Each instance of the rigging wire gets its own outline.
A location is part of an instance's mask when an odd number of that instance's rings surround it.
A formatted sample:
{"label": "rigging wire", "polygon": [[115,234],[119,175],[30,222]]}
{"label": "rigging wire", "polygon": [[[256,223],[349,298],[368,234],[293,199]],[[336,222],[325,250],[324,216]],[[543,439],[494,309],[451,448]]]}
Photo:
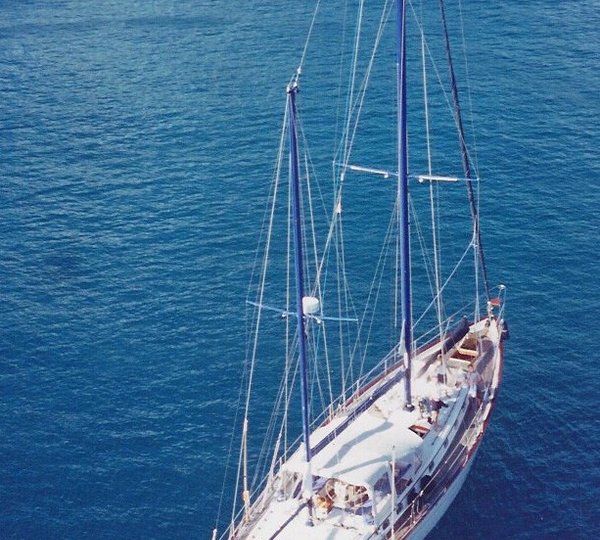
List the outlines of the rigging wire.
{"label": "rigging wire", "polygon": [[[396,202],[388,224],[388,227],[382,248],[380,252],[375,271],[374,276],[372,280],[361,321],[357,338],[351,356],[355,356],[359,348],[363,348],[360,368],[356,380],[362,376],[370,340],[370,337],[374,322],[374,317],[380,292],[382,287],[385,268],[396,222],[398,218],[398,206]],[[363,326],[366,322],[369,309],[371,307],[370,322],[368,325],[367,335],[363,346],[361,339]]]}
{"label": "rigging wire", "polygon": [[473,242],[471,241],[465,250],[457,263],[452,271],[446,279],[443,284],[440,288],[438,295],[433,299],[424,311],[414,324],[416,327],[419,323],[433,306],[434,306],[437,301],[437,296],[442,294],[449,283],[456,273],[460,267],[465,258],[473,247]]}
{"label": "rigging wire", "polygon": [[[342,102],[343,84],[345,64],[344,60],[345,56],[347,32],[348,6],[347,0],[344,4],[344,13],[342,19],[343,23],[341,35],[341,44],[339,58],[339,66],[337,90],[336,110],[335,133],[333,140],[334,142],[334,146],[332,150],[332,155],[337,155],[336,146],[335,141],[342,140],[339,135],[342,112],[341,114]],[[335,164],[332,170],[333,178],[333,184],[335,187],[336,179],[336,175]]]}
{"label": "rigging wire", "polygon": [[[306,185],[308,198],[309,216],[311,226],[313,255],[315,264],[318,270],[318,261],[315,216],[314,216],[310,176],[308,172],[308,165],[305,157],[306,169]],[[315,360],[318,358],[317,352],[318,348],[317,344],[318,340],[318,336],[316,332],[311,332],[309,337],[312,337],[313,349],[315,353],[313,360],[316,372],[313,378],[317,385],[322,404],[326,402],[323,395],[321,383],[321,379],[318,375],[319,362]],[[326,368],[326,373],[330,397],[329,402],[333,401],[332,389],[329,365],[329,353],[326,344],[326,337],[325,326],[321,325],[320,333],[325,341],[325,345],[323,349],[325,358]],[[316,281],[314,286],[316,293],[312,293],[321,303],[321,310],[323,309],[322,302],[322,298],[321,285],[320,281]],[[309,326],[307,325],[306,331],[309,332]],[[308,243],[308,234],[306,240]]]}
{"label": "rigging wire", "polygon": [[[353,98],[355,90],[357,69],[358,59],[360,47],[360,38],[362,27],[362,22],[364,7],[364,0],[360,0],[357,18],[352,59],[352,66],[350,74],[349,94],[347,98],[346,119],[346,124],[344,128],[344,134],[342,140],[342,160],[345,164],[349,158],[348,138],[350,130],[350,125],[352,118],[351,112],[353,104]],[[343,178],[341,180],[343,184]]]}
{"label": "rigging wire", "polygon": [[[235,437],[235,426],[237,425],[245,388],[247,393],[246,407],[244,409],[246,419],[248,415],[248,408],[250,391],[255,365],[255,355],[250,356],[250,349],[247,349],[246,354],[244,377],[241,378],[238,396],[238,404],[235,411],[232,433],[231,433],[224,474],[215,523],[215,529],[220,522],[225,493],[225,489],[229,472],[229,467],[232,460],[233,448]],[[270,234],[273,225],[275,204],[277,189],[279,183],[284,144],[285,144],[285,129],[283,129],[280,137],[279,148],[273,178],[271,193],[269,199],[273,201],[270,207],[266,205],[262,231],[264,232],[266,226],[267,230],[266,238],[270,238]],[[240,468],[238,462],[238,472],[234,492],[234,500],[232,506],[231,522],[233,523],[237,501],[237,496],[239,489],[239,476]],[[254,276],[258,265],[259,257],[259,251],[257,250],[255,258],[252,276]],[[257,324],[260,317],[260,311],[257,311],[252,324]],[[263,266],[266,265],[268,248],[268,243],[263,258]],[[286,126],[287,114],[287,105],[284,112],[283,126]],[[240,459],[243,454],[240,450]],[[266,224],[268,219],[268,227]],[[260,236],[264,238],[264,234]]]}
{"label": "rigging wire", "polygon": [[[378,29],[365,73],[360,86],[356,93],[358,97],[354,100],[357,72],[358,57],[363,16],[364,2],[361,0],[360,4],[354,43],[350,90],[347,101],[345,129],[338,151],[334,157],[334,164],[341,162],[340,178],[336,203],[336,209],[341,205],[342,197],[342,189],[351,154],[366,93],[375,58],[383,33],[383,29],[391,11],[390,3],[386,1],[379,23]],[[349,358],[347,369],[352,373],[352,363],[357,347],[356,342]],[[348,380],[348,373],[342,373],[342,381]],[[342,155],[342,160],[336,159],[340,151]],[[343,251],[343,243],[339,244]],[[345,282],[346,278],[344,269],[343,269]]]}
{"label": "rigging wire", "polygon": [[[471,179],[471,172],[470,159],[466,142],[464,136],[461,109],[458,91],[452,57],[446,17],[444,0],[439,0],[440,9],[445,41],[445,48],[450,74],[450,81],[451,85],[454,116],[459,135],[461,155],[463,163],[464,174],[467,179]],[[467,193],[470,206],[475,233],[477,237],[476,248],[479,258],[477,265],[481,265],[481,269],[483,276],[483,282],[487,301],[490,297],[489,290],[489,284],[484,254],[479,225],[479,219],[477,203],[474,196],[472,183],[467,181]]]}
{"label": "rigging wire", "polygon": [[[440,292],[440,274],[441,270],[440,261],[441,253],[438,238],[438,223],[436,210],[437,192],[437,183],[434,189],[434,182],[430,181],[429,186],[430,212],[431,217],[433,262],[436,295],[437,299],[436,308],[439,330],[440,342],[443,338],[444,333],[443,324],[443,311],[442,298]],[[427,158],[427,168],[429,176],[433,175],[432,162],[429,108],[429,101],[427,79],[427,67],[425,51],[425,36],[422,27],[420,28],[421,44],[421,53],[423,88],[423,95],[425,119]]]}
{"label": "rigging wire", "polygon": [[[383,34],[384,29],[386,25],[393,7],[393,2],[386,1],[382,13],[367,67],[358,91],[358,97],[356,103],[349,99],[346,112],[347,118],[346,126],[342,140],[340,145],[343,152],[341,161],[339,160],[342,165],[341,182],[343,182],[345,171],[348,167],[360,119],[368,85],[376,56]],[[352,75],[353,85],[356,78],[356,65],[353,65]],[[334,157],[334,162],[338,162],[338,151]],[[354,56],[358,56],[358,49],[355,48]],[[352,123],[352,133],[350,137],[350,127]]]}
{"label": "rigging wire", "polygon": [[[479,171],[477,151],[477,144],[476,131],[474,127],[474,119],[468,60],[467,48],[465,34],[464,18],[462,4],[462,0],[458,0],[458,6],[461,34],[461,40],[465,70],[468,110],[471,129],[471,135],[473,150],[473,154],[472,162],[476,177],[479,178]],[[474,263],[475,279],[475,290],[476,298],[474,319],[479,320],[479,263],[482,262],[483,270],[484,285],[486,289],[487,301],[490,298],[488,281],[487,280],[487,273],[483,256],[483,247],[480,242],[480,235],[477,231],[477,239],[479,242],[475,250],[475,259]],[[478,182],[476,186],[475,199],[476,208],[480,209],[480,187]],[[475,225],[479,228],[479,222]]]}
{"label": "rigging wire", "polygon": [[317,0],[316,8],[314,9],[312,18],[307,37],[304,46],[300,61],[297,70],[296,76],[300,75],[302,71],[308,48],[311,39],[312,33],[319,10],[321,0]]}
{"label": "rigging wire", "polygon": [[[266,237],[266,243],[264,251],[262,268],[258,294],[257,295],[258,305],[262,306],[263,302],[272,234],[277,198],[277,194],[279,183],[281,176],[281,164],[283,160],[283,150],[285,143],[285,126],[281,136],[276,170],[275,183],[273,190],[271,209]],[[262,308],[258,307],[256,317],[254,335],[249,370],[246,400],[244,410],[244,424],[247,425],[250,404],[258,344],[258,339],[261,323]],[[240,472],[238,467],[238,474],[234,494],[234,499],[232,507],[232,514],[234,514],[237,503],[237,495],[239,490]],[[247,437],[242,438],[240,453],[240,461],[246,454],[245,447],[247,443]],[[287,101],[284,116],[284,127],[289,113]],[[248,496],[248,487],[244,484],[244,497]]]}
{"label": "rigging wire", "polygon": [[[452,98],[448,96],[442,76],[437,66],[437,63],[426,39],[425,42],[425,47],[429,58],[429,62],[435,75],[439,88],[444,98],[447,107],[451,114],[456,128],[458,129],[458,126],[452,103]],[[409,2],[417,27],[418,31],[424,35],[423,26],[418,17],[412,2]],[[472,163],[472,161],[469,148],[464,140],[466,153]],[[476,179],[468,179],[467,181],[473,183]],[[463,140],[459,132],[459,141]]]}
{"label": "rigging wire", "polygon": [[470,79],[467,49],[467,45],[465,37],[465,28],[463,11],[462,0],[458,0],[458,7],[461,33],[461,37],[464,63],[465,65],[465,75],[467,94],[467,98],[471,128],[471,135],[473,151],[472,154],[472,161],[475,172],[475,177],[480,178],[477,150],[477,133],[474,124],[473,103],[472,99]]}

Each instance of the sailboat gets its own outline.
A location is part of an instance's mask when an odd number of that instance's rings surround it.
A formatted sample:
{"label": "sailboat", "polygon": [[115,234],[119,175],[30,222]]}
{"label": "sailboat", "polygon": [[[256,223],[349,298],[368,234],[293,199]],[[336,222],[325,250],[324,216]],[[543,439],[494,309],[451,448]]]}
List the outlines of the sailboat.
{"label": "sailboat", "polygon": [[[435,160],[430,78],[444,84],[432,52],[436,46],[425,33],[426,21],[409,2],[384,2],[365,63],[357,59],[366,31],[363,1],[353,27],[350,87],[344,98],[346,110],[333,160],[333,189],[329,200],[314,187],[315,170],[300,105],[306,46],[299,66],[286,87],[283,129],[257,259],[256,286],[246,303],[250,309],[245,386],[240,402],[239,451],[231,516],[224,531],[213,530],[213,539],[424,539],[448,510],[464,483],[488,428],[502,378],[504,342],[509,332],[505,320],[506,286],[489,287],[479,222],[479,177],[467,139],[443,0],[439,0],[439,47],[449,72],[446,90],[437,93],[447,105],[452,124],[443,126],[443,135],[456,134],[457,146],[443,145],[441,159]],[[395,27],[394,68],[383,72],[393,74],[391,113],[396,127],[392,145],[371,146],[371,154],[358,154],[359,125],[376,60],[387,55],[378,53],[388,27]],[[410,81],[420,75],[421,100],[409,89],[408,20],[414,21],[412,34],[417,44]],[[360,295],[351,292],[351,265],[363,273],[372,261],[372,285]],[[355,156],[385,155],[392,148],[391,166],[354,162]],[[424,124],[409,141],[409,113],[419,106]],[[380,209],[374,217],[366,203],[390,201],[389,223]],[[367,258],[378,230],[383,237],[378,257]],[[454,219],[448,234],[440,224],[445,210]],[[450,313],[451,293],[462,291],[459,307]],[[369,223],[345,235],[351,227],[346,216]],[[458,193],[466,209],[466,219],[456,218]],[[417,222],[416,212],[426,209],[428,228]],[[442,239],[454,244],[452,255],[443,255]],[[418,247],[426,254],[420,267],[413,255]],[[257,383],[259,363],[267,363],[266,375]],[[427,290],[424,281],[431,285],[425,302],[416,299]],[[285,214],[285,227],[276,225],[278,214]],[[325,218],[315,217],[320,201]],[[415,318],[416,305],[423,305],[423,314]],[[428,207],[412,193],[419,190]],[[389,300],[390,308],[380,309],[383,299]],[[464,235],[457,232],[458,224],[466,225]],[[311,29],[318,28],[316,9]],[[459,287],[453,290],[451,283],[459,278]],[[266,426],[254,427],[261,418]],[[313,229],[322,228],[322,239]],[[289,187],[288,196],[279,193]]]}

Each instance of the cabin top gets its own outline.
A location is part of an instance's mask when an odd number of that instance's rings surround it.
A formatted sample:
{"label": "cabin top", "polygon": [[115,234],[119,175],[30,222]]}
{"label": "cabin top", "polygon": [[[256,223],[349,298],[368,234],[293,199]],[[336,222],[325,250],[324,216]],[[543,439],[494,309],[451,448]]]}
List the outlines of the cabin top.
{"label": "cabin top", "polygon": [[[413,456],[422,443],[421,437],[409,429],[420,417],[419,411],[408,412],[403,409],[400,384],[397,384],[390,392],[375,402],[348,427],[318,453],[312,460],[312,474],[325,478],[334,478],[353,485],[370,489],[383,477],[388,473],[390,461]],[[285,465],[286,470],[304,474],[307,466],[303,459],[304,452],[296,452]],[[329,424],[318,429],[312,434],[311,443],[317,443],[333,429]]]}

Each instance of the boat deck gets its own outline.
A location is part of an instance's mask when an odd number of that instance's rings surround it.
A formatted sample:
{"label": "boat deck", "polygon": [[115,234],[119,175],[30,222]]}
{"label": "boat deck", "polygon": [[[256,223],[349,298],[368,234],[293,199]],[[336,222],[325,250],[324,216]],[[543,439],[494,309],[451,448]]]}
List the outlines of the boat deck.
{"label": "boat deck", "polygon": [[[255,540],[269,538],[296,540],[302,536],[317,540],[364,538],[372,534],[384,517],[390,514],[393,500],[401,500],[417,484],[425,469],[432,471],[439,465],[449,441],[454,438],[468,405],[468,389],[465,377],[467,367],[476,361],[485,376],[489,376],[485,347],[474,353],[467,344],[454,350],[444,367],[425,352],[413,362],[414,372],[419,375],[412,382],[414,410],[405,410],[404,384],[401,379],[374,401],[342,431],[313,456],[310,473],[313,510],[311,519],[307,505],[299,495],[307,474],[303,448],[299,448],[283,466],[278,475],[279,481],[278,495],[273,494],[260,517],[245,537]],[[315,446],[346,421],[352,411],[339,414],[330,422],[314,431],[311,436],[311,448]],[[431,405],[436,401],[443,403],[436,418]],[[383,385],[398,373],[391,372],[377,384]],[[357,408],[368,395],[355,402]]]}

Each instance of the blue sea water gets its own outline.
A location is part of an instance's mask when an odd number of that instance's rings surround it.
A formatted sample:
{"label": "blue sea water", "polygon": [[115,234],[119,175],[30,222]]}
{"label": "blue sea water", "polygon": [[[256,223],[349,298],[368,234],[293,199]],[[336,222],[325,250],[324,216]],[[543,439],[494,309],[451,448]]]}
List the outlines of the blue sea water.
{"label": "blue sea water", "polygon": [[[283,108],[283,89],[299,58],[313,8],[302,3],[181,0],[14,2],[0,1],[0,380],[0,538],[208,538],[215,525],[244,355],[244,301]],[[600,305],[597,253],[600,243],[600,168],[597,155],[600,144],[600,9],[596,0],[499,2],[463,1],[469,37],[471,88],[477,108],[478,158],[485,181],[483,215],[488,264],[494,281],[507,283],[510,328],[504,382],[493,421],[465,487],[432,536],[436,538],[600,538],[600,429],[596,314]],[[326,86],[326,66],[316,69]]]}

